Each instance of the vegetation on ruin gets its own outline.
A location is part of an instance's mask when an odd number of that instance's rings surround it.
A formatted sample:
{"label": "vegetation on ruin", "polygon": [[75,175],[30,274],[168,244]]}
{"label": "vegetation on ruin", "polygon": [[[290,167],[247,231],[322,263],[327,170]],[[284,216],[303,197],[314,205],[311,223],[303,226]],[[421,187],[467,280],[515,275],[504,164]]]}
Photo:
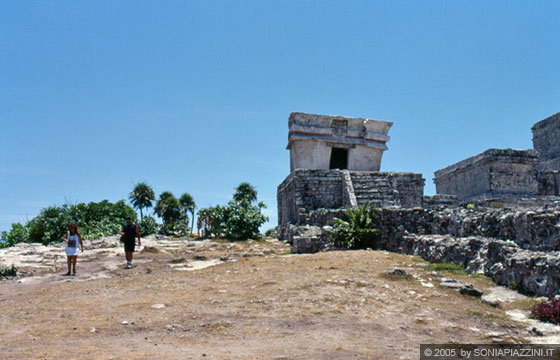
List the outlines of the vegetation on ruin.
{"label": "vegetation on ruin", "polygon": [[376,248],[380,233],[378,219],[378,211],[372,204],[367,203],[354,210],[348,208],[344,213],[347,220],[343,220],[338,218],[334,218],[335,227],[332,233],[332,244],[336,247],[350,250],[357,249]]}
{"label": "vegetation on ruin", "polygon": [[198,213],[198,227],[202,232],[205,237],[215,236],[216,237],[222,237],[233,240],[246,240],[260,237],[259,227],[267,221],[268,217],[261,212],[266,206],[262,201],[256,204],[257,198],[257,193],[253,186],[247,183],[241,183],[236,189],[232,200],[225,206],[219,205],[212,207],[200,209]]}
{"label": "vegetation on ruin", "polygon": [[560,298],[554,298],[550,297],[548,300],[534,306],[531,311],[531,317],[538,320],[548,322],[555,324],[560,324]]}
{"label": "vegetation on ruin", "polygon": [[425,266],[425,270],[428,271],[432,271],[439,272],[456,275],[465,275],[467,274],[463,266],[459,264],[445,262],[443,263],[430,263]]}
{"label": "vegetation on ruin", "polygon": [[447,275],[457,275],[468,276],[472,278],[475,278],[483,280],[490,284],[494,284],[494,281],[488,276],[481,273],[474,273],[468,274],[465,269],[463,265],[454,263],[446,262],[441,263],[429,263],[423,268],[427,271],[431,271],[440,272]]}

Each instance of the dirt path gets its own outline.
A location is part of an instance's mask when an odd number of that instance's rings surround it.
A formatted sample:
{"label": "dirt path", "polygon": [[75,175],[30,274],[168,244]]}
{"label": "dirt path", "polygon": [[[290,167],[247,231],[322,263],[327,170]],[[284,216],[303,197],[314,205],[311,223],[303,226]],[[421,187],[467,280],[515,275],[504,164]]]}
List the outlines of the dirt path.
{"label": "dirt path", "polygon": [[[85,254],[78,259],[78,277],[62,277],[65,261],[62,248],[47,247],[44,258],[33,266],[23,258],[35,256],[30,249],[21,249],[21,255],[1,253],[2,259],[17,259],[26,277],[0,282],[0,352],[3,358],[16,359],[291,359],[418,359],[420,343],[451,343],[532,342],[525,324],[511,320],[505,311],[512,308],[493,308],[479,300],[439,286],[436,275],[424,270],[424,263],[413,257],[377,251],[332,252],[309,255],[290,255],[288,246],[277,241],[241,243],[213,242],[192,242],[151,238],[145,240],[143,250],[136,254],[133,270],[123,270],[124,258],[115,239],[105,239],[89,245]],[[493,285],[484,280],[464,276],[465,280],[482,289],[490,289]],[[412,275],[406,277],[390,276],[385,272],[393,267],[402,268]]]}

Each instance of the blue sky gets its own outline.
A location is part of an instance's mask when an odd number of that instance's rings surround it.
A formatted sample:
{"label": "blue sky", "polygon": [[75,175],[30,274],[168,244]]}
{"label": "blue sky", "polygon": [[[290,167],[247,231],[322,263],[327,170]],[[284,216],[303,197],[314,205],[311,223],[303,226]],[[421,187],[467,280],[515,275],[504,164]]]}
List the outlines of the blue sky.
{"label": "blue sky", "polygon": [[265,229],[276,225],[276,186],[290,173],[287,145],[288,117],[292,111],[371,118],[394,122],[381,170],[421,172],[426,180],[425,194],[435,194],[432,172],[489,148],[532,148],[531,125],[560,110],[560,1],[281,1],[81,1],[0,1],[0,231],[9,229],[11,223],[36,216],[43,207],[62,203],[126,199],[135,182],[146,181],[159,192],[191,193],[200,207],[227,203],[236,185],[245,180],[255,185],[271,219]]}

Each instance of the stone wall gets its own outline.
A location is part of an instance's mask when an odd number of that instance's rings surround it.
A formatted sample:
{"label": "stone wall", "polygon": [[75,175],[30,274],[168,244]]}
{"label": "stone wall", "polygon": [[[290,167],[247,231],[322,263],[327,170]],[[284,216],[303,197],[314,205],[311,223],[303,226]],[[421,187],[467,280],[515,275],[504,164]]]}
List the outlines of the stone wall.
{"label": "stone wall", "polygon": [[396,241],[393,248],[402,253],[419,256],[428,261],[436,263],[451,262],[463,265],[469,273],[483,273],[492,278],[497,284],[510,286],[518,289],[526,293],[542,296],[554,296],[560,293],[560,252],[537,252],[522,249],[514,242],[474,236],[462,238],[458,238],[447,235],[406,235]]}
{"label": "stone wall", "polygon": [[381,209],[380,214],[381,234],[380,247],[390,250],[397,251],[402,237],[409,234],[430,235],[448,235],[459,238],[473,236],[479,236],[503,240],[510,240],[516,243],[520,248],[535,251],[560,251],[560,207],[553,207],[549,208],[538,208],[512,209],[508,208],[496,209],[483,208],[471,210],[460,208],[440,210],[430,209]]}
{"label": "stone wall", "polygon": [[539,172],[539,194],[543,195],[556,196],[560,196],[560,171],[556,170],[550,170],[546,171]]}
{"label": "stone wall", "polygon": [[298,169],[291,173],[278,187],[277,194],[279,224],[305,224],[307,219],[307,215],[313,210],[321,208],[341,208],[346,206],[343,202],[342,183],[342,176],[340,170],[308,170]]}
{"label": "stone wall", "polygon": [[459,200],[465,200],[476,196],[501,194],[524,195],[538,195],[537,169],[538,153],[534,150],[490,149],[477,155],[435,172],[435,181],[437,194],[447,194],[457,196]]}
{"label": "stone wall", "polygon": [[[338,209],[352,207],[368,202],[372,203],[380,208],[387,207],[422,207],[424,180],[420,174],[383,172],[370,172],[335,170],[308,170],[298,169],[293,172],[279,185],[277,194],[279,225],[290,223],[295,224],[310,224],[309,215],[316,209]],[[354,194],[348,193],[354,190]]]}
{"label": "stone wall", "polygon": [[362,118],[352,118],[340,116],[318,115],[295,112],[290,114],[288,126],[289,132],[287,149],[290,150],[290,167],[291,171],[298,169],[321,169],[328,170],[331,166],[330,161],[333,148],[346,150],[346,169],[360,171],[379,171],[383,152],[387,149],[386,143],[389,139],[388,132],[393,123],[389,122]]}
{"label": "stone wall", "polygon": [[425,196],[423,198],[423,207],[427,208],[442,207],[454,207],[459,206],[460,203],[456,195],[435,194],[437,195]]}
{"label": "stone wall", "polygon": [[557,113],[537,123],[531,128],[533,135],[533,148],[539,152],[539,163],[538,167],[540,171],[553,170],[560,170],[560,113]]}

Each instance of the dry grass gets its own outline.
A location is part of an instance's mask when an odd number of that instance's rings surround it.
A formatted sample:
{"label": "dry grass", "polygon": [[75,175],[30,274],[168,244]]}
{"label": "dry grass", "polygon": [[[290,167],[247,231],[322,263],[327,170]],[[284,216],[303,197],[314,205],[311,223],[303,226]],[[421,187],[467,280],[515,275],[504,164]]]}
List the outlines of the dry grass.
{"label": "dry grass", "polygon": [[[190,245],[160,252],[146,252],[138,255],[135,269],[131,271],[119,269],[108,271],[110,278],[70,279],[51,276],[40,282],[30,283],[3,282],[0,293],[3,315],[0,321],[0,350],[5,358],[45,358],[118,359],[171,358],[198,359],[203,357],[215,359],[304,359],[313,358],[336,359],[355,358],[418,359],[419,344],[439,342],[475,343],[488,341],[487,333],[499,331],[512,341],[521,338],[503,312],[451,290],[423,286],[421,281],[437,283],[416,257],[376,251],[331,252],[308,255],[290,255],[288,246],[274,241],[235,243],[219,241],[196,247]],[[227,258],[235,260],[197,271],[176,271],[172,265],[181,266],[201,257],[209,259]],[[87,262],[87,272],[100,272],[105,260],[101,257]],[[385,271],[398,266],[413,275],[407,278],[387,276]],[[485,280],[458,275],[459,280],[467,279],[478,287],[489,286]],[[166,304],[162,309],[153,308],[152,304]]]}

